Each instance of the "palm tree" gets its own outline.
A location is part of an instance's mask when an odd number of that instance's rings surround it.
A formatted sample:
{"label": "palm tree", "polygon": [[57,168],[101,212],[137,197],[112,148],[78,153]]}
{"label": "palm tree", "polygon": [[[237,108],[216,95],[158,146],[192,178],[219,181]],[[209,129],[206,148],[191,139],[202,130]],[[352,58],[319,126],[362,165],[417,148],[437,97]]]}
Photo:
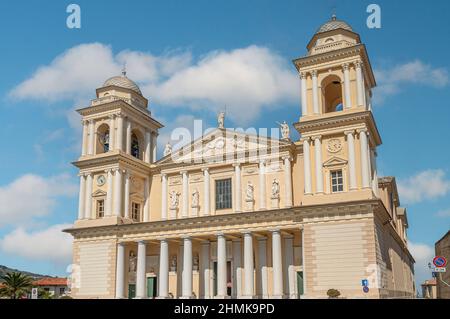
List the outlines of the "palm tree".
{"label": "palm tree", "polygon": [[10,272],[5,275],[0,277],[0,282],[2,283],[2,287],[0,289],[0,295],[8,297],[12,299],[16,299],[26,295],[29,291],[32,285],[32,278],[28,276],[18,272]]}

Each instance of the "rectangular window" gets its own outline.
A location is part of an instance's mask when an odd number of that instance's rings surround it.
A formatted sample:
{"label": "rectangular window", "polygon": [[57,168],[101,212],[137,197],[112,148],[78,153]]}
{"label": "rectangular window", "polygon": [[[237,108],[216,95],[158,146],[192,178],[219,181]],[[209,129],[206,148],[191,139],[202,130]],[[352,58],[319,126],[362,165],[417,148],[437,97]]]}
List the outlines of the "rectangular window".
{"label": "rectangular window", "polygon": [[60,295],[66,294],[65,293],[65,288],[60,288],[60,292],[59,290]]}
{"label": "rectangular window", "polygon": [[332,191],[333,193],[342,192],[344,191],[343,183],[343,179],[342,170],[338,170],[336,171],[332,171],[331,174],[331,181]]}
{"label": "rectangular window", "polygon": [[105,209],[104,200],[98,200],[97,203],[97,217],[100,218],[104,217],[104,211]]}
{"label": "rectangular window", "polygon": [[133,202],[132,205],[132,219],[135,221],[140,221],[140,204],[138,203]]}
{"label": "rectangular window", "polygon": [[216,183],[216,210],[224,209],[228,209],[232,208],[232,196],[231,183],[231,179],[226,179],[222,180],[217,180]]}

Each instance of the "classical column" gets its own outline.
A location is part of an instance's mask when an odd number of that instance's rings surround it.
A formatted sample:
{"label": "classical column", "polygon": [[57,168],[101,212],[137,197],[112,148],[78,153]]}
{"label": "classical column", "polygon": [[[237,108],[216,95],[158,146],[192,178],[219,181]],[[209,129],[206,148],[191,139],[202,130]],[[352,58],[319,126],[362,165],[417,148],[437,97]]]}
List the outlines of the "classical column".
{"label": "classical column", "polygon": [[253,238],[251,232],[244,232],[244,268],[245,286],[244,294],[245,298],[253,298],[254,294],[254,273],[253,250]]}
{"label": "classical column", "polygon": [[362,62],[360,61],[356,61],[358,62],[355,62],[356,75],[357,95],[357,105],[359,106],[363,106],[364,104],[364,93],[362,69]]}
{"label": "classical column", "polygon": [[109,151],[114,151],[115,149],[115,138],[116,134],[115,125],[115,119],[116,115],[114,114],[113,114],[109,116]]}
{"label": "classical column", "polygon": [[145,135],[145,152],[144,161],[147,163],[151,163],[151,132],[148,130],[146,130]]}
{"label": "classical column", "polygon": [[127,171],[126,170],[125,177],[125,187],[124,206],[124,217],[126,218],[130,218],[130,181],[131,177],[129,172]]}
{"label": "classical column", "polygon": [[362,187],[365,188],[369,188],[370,186],[369,170],[368,155],[368,149],[367,130],[365,129],[361,129],[363,130],[359,130],[360,147],[361,159],[361,167],[362,183]]}
{"label": "classical column", "polygon": [[217,294],[216,298],[227,298],[227,267],[226,244],[226,237],[222,234],[218,234],[217,237]]}
{"label": "classical column", "polygon": [[183,258],[182,282],[182,298],[188,299],[192,297],[192,277],[193,273],[192,256],[192,241],[190,237],[185,237],[183,240],[184,245]]}
{"label": "classical column", "polygon": [[207,168],[203,168],[202,170],[204,174],[204,201],[203,216],[208,216],[210,213],[210,178],[209,169]]}
{"label": "classical column", "polygon": [[79,174],[80,178],[79,200],[78,218],[79,220],[84,219],[85,204],[86,184],[86,177],[83,175],[85,174]]}
{"label": "classical column", "polygon": [[258,237],[258,273],[259,277],[258,284],[258,291],[261,298],[266,299],[269,297],[268,292],[268,280],[267,257],[267,237]]}
{"label": "classical column", "polygon": [[158,134],[155,132],[153,132],[151,138],[152,139],[151,143],[152,151],[152,155],[151,162],[156,162],[157,158],[157,138]]}
{"label": "classical column", "polygon": [[304,190],[305,194],[311,194],[312,192],[311,172],[310,151],[310,147],[309,138],[304,138],[303,141],[304,164]]}
{"label": "classical column", "polygon": [[119,169],[115,169],[115,175],[114,200],[114,215],[118,217],[122,216],[121,215],[122,205],[122,171]]}
{"label": "classical column", "polygon": [[115,298],[120,299],[126,298],[125,297],[125,247],[124,243],[118,243],[117,247],[116,266],[116,285]]}
{"label": "classical column", "polygon": [[212,296],[210,288],[210,241],[202,241],[201,244],[200,277],[201,288],[201,292],[200,297],[204,299],[210,299]]}
{"label": "classical column", "polygon": [[144,202],[143,217],[141,220],[145,221],[143,222],[148,222],[150,219],[150,215],[149,211],[150,205],[150,181],[149,177],[147,177],[145,178],[144,187]]}
{"label": "classical column", "polygon": [[266,184],[265,163],[264,159],[259,162],[259,209],[261,210],[265,210],[266,208]]}
{"label": "classical column", "polygon": [[131,127],[131,122],[129,118],[127,118],[126,129],[126,154],[131,154],[131,134],[132,136]]}
{"label": "classical column", "polygon": [[241,190],[241,174],[240,163],[237,163],[233,165],[235,169],[235,212],[241,212],[242,210],[241,199],[242,195]]}
{"label": "classical column", "polygon": [[93,119],[89,120],[89,127],[88,146],[88,155],[94,155],[95,139],[95,124]]}
{"label": "classical column", "polygon": [[350,190],[354,190],[357,189],[356,170],[355,148],[354,143],[354,131],[353,130],[344,132],[347,137],[348,150],[348,154],[349,178],[349,186]]}
{"label": "classical column", "polygon": [[137,299],[141,299],[146,298],[146,294],[145,290],[146,284],[146,245],[145,241],[139,241],[138,244],[137,262],[136,279],[136,297]]}
{"label": "classical column", "polygon": [[165,239],[161,239],[160,242],[160,255],[159,280],[159,298],[168,298],[169,288],[169,254],[168,241]]}
{"label": "classical column", "polygon": [[292,181],[291,162],[292,158],[289,156],[287,156],[283,158],[284,162],[284,168],[286,196],[285,201],[285,206],[288,208],[293,206],[292,199]]}
{"label": "classical column", "polygon": [[314,114],[319,114],[319,102],[318,89],[318,85],[317,70],[316,72],[315,70],[311,72],[312,78],[312,82],[313,88],[312,86],[313,102],[313,106]]}
{"label": "classical column", "polygon": [[282,264],[282,255],[281,238],[281,234],[279,230],[272,230],[272,254],[273,262],[272,260],[273,274],[273,298],[283,298],[283,287]]}
{"label": "classical column", "polygon": [[123,151],[123,145],[124,119],[122,114],[118,114],[117,117],[117,149]]}
{"label": "classical column", "polygon": [[312,139],[314,139],[315,159],[316,181],[316,193],[323,193],[323,170],[322,153],[321,136],[316,136]]}
{"label": "classical column", "polygon": [[87,138],[88,134],[88,121],[84,120],[82,120],[82,148],[81,155],[84,156],[87,154],[87,148],[88,142]]}
{"label": "classical column", "polygon": [[187,218],[188,216],[188,211],[189,195],[189,191],[188,178],[187,171],[183,171],[179,173],[182,174],[182,216],[183,218]]}
{"label": "classical column", "polygon": [[350,64],[346,63],[341,67],[343,67],[344,77],[344,90],[345,104],[345,108],[350,108],[351,106],[351,99],[350,82],[349,69],[349,65]]}
{"label": "classical column", "polygon": [[232,242],[233,264],[233,271],[234,275],[233,290],[232,295],[233,293],[233,297],[238,298],[242,297],[242,277],[241,246],[241,240],[240,238],[238,239],[234,239]]}
{"label": "classical column", "polygon": [[285,237],[285,247],[284,247],[286,267],[287,271],[286,276],[286,282],[288,286],[289,296],[289,298],[293,299],[297,299],[298,298],[296,290],[296,284],[295,286],[296,276],[294,262],[294,258],[293,243],[294,237],[295,236],[291,235]]}
{"label": "classical column", "polygon": [[161,208],[162,212],[161,213],[161,219],[163,220],[167,220],[167,174],[163,173],[161,174],[162,180],[162,188],[161,201],[162,199]]}
{"label": "classical column", "polygon": [[306,116],[308,115],[307,106],[307,85],[306,74],[302,72],[300,73],[301,87],[301,104],[302,116]]}
{"label": "classical column", "polygon": [[87,177],[86,182],[85,204],[84,217],[84,219],[91,219],[92,217],[92,202],[93,182],[93,174],[91,173],[87,173],[86,176]]}
{"label": "classical column", "polygon": [[105,215],[108,216],[112,216],[113,204],[112,199],[113,201],[113,178],[112,169],[108,169],[104,171],[107,173],[107,193],[106,198]]}

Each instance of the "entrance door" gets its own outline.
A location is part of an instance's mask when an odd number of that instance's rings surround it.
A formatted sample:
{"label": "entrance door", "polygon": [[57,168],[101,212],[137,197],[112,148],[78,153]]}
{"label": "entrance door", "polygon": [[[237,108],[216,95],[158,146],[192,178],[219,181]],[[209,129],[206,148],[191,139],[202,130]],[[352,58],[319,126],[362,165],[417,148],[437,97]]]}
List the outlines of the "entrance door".
{"label": "entrance door", "polygon": [[303,273],[304,272],[301,271],[297,272],[297,283],[298,295],[299,297],[304,294],[304,288],[303,277]]}
{"label": "entrance door", "polygon": [[[232,281],[231,272],[232,268],[231,261],[227,261],[227,268],[226,277],[227,283],[226,281],[227,295],[231,297],[232,289]],[[213,290],[214,296],[217,296],[217,261],[213,261]]]}
{"label": "entrance door", "polygon": [[157,295],[157,278],[155,277],[147,277],[147,297],[150,298],[155,298]]}
{"label": "entrance door", "polygon": [[131,299],[135,298],[136,294],[136,285],[134,284],[129,284],[128,291],[128,298]]}

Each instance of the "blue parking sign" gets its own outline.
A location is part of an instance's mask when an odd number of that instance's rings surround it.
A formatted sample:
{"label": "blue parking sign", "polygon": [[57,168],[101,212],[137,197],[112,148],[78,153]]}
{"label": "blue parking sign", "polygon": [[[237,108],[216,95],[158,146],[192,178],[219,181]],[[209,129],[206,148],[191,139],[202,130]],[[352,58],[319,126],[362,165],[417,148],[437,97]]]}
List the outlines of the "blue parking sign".
{"label": "blue parking sign", "polygon": [[369,285],[368,280],[367,279],[363,279],[362,282],[361,281],[363,287],[368,287]]}

